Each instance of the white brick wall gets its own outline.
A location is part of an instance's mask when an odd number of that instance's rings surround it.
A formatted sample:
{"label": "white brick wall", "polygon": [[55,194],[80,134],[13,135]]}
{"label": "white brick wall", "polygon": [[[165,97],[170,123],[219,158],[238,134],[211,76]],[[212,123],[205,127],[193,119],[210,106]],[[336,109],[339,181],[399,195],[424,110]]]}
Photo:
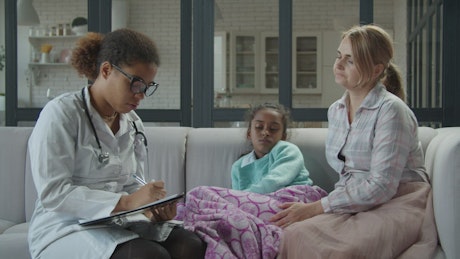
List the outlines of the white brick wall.
{"label": "white brick wall", "polygon": [[[30,87],[29,91],[30,97],[18,97],[23,100],[29,100],[31,107],[43,107],[47,101],[47,91],[50,90],[50,96],[56,96],[65,92],[73,91],[81,89],[86,83],[86,79],[79,76],[71,66],[29,66],[31,78],[29,77],[31,85],[22,86],[21,84],[27,84],[27,79],[25,82],[21,74],[19,76],[19,87],[23,89]],[[81,0],[34,0],[33,3],[36,9],[40,19],[41,26],[47,26],[51,27],[63,23],[71,23],[74,18],[78,16],[87,17],[87,1]],[[53,45],[51,56],[57,58],[60,56],[60,52],[66,48],[71,48],[74,44],[74,39],[60,39],[58,40],[41,40],[35,44],[38,48],[43,43],[48,43]],[[32,48],[27,51],[32,52]],[[30,62],[27,59],[26,63]],[[25,106],[28,104],[21,104]],[[27,37],[27,35],[22,36]],[[23,40],[28,41],[28,39]]]}
{"label": "white brick wall", "polygon": [[149,108],[176,109],[180,108],[180,0],[130,0],[130,14],[128,27],[133,28],[150,36],[156,43],[160,53],[160,67],[155,80],[160,86],[156,93],[151,97],[144,99],[140,108]]}
{"label": "white brick wall", "polygon": [[[180,0],[127,0],[130,2],[128,26],[151,36],[157,43],[161,56],[161,65],[157,76],[154,80],[160,84],[160,88],[154,96],[145,99],[140,108],[179,109],[180,103]],[[276,32],[278,28],[278,0],[217,0],[223,19],[216,20],[215,31],[229,31]],[[334,30],[334,19],[340,18],[359,17],[359,0],[333,0],[327,1],[304,0],[294,1],[293,16],[293,31],[322,30]],[[30,88],[30,106],[41,107],[46,103],[46,91],[50,87],[52,95],[80,89],[86,81],[76,75],[73,69],[69,67],[46,67],[41,69],[36,84]],[[87,17],[87,0],[33,0],[42,24],[53,24],[70,22],[77,16]],[[394,10],[393,1],[383,0],[374,0],[374,21],[386,28],[393,30]],[[232,98],[233,105],[241,105],[264,101],[277,101],[277,95],[239,95]],[[321,97],[317,95],[304,95],[293,98],[295,107],[321,107]],[[331,73],[330,69],[323,73]]]}

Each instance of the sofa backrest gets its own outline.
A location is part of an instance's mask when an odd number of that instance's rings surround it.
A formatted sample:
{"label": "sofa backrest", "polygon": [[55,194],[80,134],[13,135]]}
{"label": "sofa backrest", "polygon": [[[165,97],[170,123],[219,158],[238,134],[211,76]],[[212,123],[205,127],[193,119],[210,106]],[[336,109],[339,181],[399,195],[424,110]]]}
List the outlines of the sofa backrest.
{"label": "sofa backrest", "polygon": [[[231,166],[241,155],[252,150],[250,143],[246,138],[246,129],[242,128],[195,128],[190,130],[187,141],[186,174],[186,191],[200,185],[210,185],[231,188]],[[338,178],[326,161],[324,153],[325,149],[325,140],[328,129],[318,128],[297,128],[288,130],[288,141],[297,145],[304,155],[305,164],[315,185],[319,185],[326,190],[330,191]]]}
{"label": "sofa backrest", "polygon": [[325,145],[327,134],[327,128],[297,128],[295,129],[291,129],[290,133],[291,135],[289,141],[297,145],[302,152],[304,159],[305,165],[309,172],[314,184],[321,187],[328,192],[334,189],[334,185],[338,179],[338,174],[328,165],[325,155]]}
{"label": "sofa backrest", "polygon": [[145,134],[148,141],[149,163],[149,172],[146,176],[147,180],[151,180],[153,179],[165,181],[166,190],[170,194],[182,192],[185,190],[185,163],[187,134],[191,128],[185,127],[145,127]]}
{"label": "sofa backrest", "polygon": [[[226,187],[231,187],[230,169],[232,164],[243,154],[251,150],[250,144],[245,137],[246,129],[240,128],[199,128],[177,127],[145,127],[145,133],[148,143],[150,172],[146,179],[164,179],[168,193],[183,192],[200,185],[212,185]],[[33,127],[0,127],[0,206],[0,219],[16,222],[23,222],[30,219],[35,205],[36,193],[31,174],[27,151],[27,142]],[[298,145],[304,156],[305,163],[315,184],[320,186],[328,191],[332,190],[338,175],[328,166],[323,152],[327,129],[321,128],[297,128],[290,130],[288,140]],[[419,127],[419,136],[425,150],[436,133],[445,129],[435,130],[427,127]],[[427,160],[427,167],[431,166]]]}
{"label": "sofa backrest", "polygon": [[230,172],[232,163],[238,159],[242,154],[250,151],[249,142],[246,141],[246,129],[240,128],[194,128],[189,131],[186,148],[186,165],[185,169],[186,187],[186,192],[194,187],[204,185],[226,187],[231,187],[231,176]]}
{"label": "sofa backrest", "polygon": [[[194,128],[189,131],[187,143],[186,162],[185,173],[186,171],[186,191],[200,185],[210,185],[231,188],[231,165],[244,153],[246,153],[252,149],[249,142],[246,139],[246,128]],[[327,133],[327,128],[294,128],[289,130],[288,136],[287,140],[297,145],[303,154],[305,165],[309,172],[314,184],[320,186],[327,191],[333,190],[335,182],[338,180],[338,174],[334,172],[327,162],[325,156],[325,144]],[[433,128],[425,127],[419,127],[419,137],[424,151],[431,140],[437,133]]]}

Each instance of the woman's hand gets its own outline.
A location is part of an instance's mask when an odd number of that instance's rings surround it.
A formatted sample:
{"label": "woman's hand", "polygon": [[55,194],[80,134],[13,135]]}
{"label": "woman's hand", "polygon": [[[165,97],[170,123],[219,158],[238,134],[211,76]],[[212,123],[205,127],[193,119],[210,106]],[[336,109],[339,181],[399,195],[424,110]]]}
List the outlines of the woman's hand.
{"label": "woman's hand", "polygon": [[150,218],[152,222],[160,222],[169,220],[173,219],[176,215],[177,211],[177,200],[176,202],[168,203],[160,207],[153,208],[149,211],[146,212],[145,215]]}
{"label": "woman's hand", "polygon": [[293,202],[289,202],[279,205],[279,208],[283,209],[283,210],[274,215],[270,220],[272,222],[276,225],[282,228],[285,228],[293,223],[301,221],[315,216],[324,213],[323,207],[322,206],[320,200],[312,203]]}
{"label": "woman's hand", "polygon": [[122,211],[131,210],[141,206],[155,201],[164,198],[166,195],[166,191],[164,188],[164,181],[153,181],[155,182],[150,182],[145,185],[141,187],[135,192],[131,194],[127,195],[123,195],[120,199],[113,212],[117,212]]}

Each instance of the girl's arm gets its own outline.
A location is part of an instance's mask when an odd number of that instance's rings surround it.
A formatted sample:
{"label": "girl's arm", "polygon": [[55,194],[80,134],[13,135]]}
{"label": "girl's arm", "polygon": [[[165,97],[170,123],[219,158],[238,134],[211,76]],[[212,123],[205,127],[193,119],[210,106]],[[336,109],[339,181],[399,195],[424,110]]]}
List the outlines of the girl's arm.
{"label": "girl's arm", "polygon": [[308,177],[308,172],[305,167],[303,156],[298,147],[291,143],[283,141],[279,141],[269,153],[268,169],[259,181],[247,187],[245,190],[258,193],[268,193],[273,192],[290,185],[298,177],[301,172],[305,173],[305,183],[311,184],[311,181]]}

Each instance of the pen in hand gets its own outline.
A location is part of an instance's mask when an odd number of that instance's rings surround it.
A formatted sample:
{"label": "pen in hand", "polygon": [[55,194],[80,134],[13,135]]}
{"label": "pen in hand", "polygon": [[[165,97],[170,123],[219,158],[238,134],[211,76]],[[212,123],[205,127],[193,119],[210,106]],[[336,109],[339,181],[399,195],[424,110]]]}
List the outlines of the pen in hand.
{"label": "pen in hand", "polygon": [[[155,192],[157,197],[153,197],[155,198],[156,201],[165,197],[166,192],[164,189],[164,182],[160,181],[159,182],[155,182],[155,180],[151,180],[154,182],[153,185],[154,188],[161,188]],[[135,174],[132,174],[133,178],[140,184],[142,185],[146,185],[147,183],[144,179]],[[147,217],[150,218],[152,217],[152,212],[145,214],[150,216]],[[161,196],[158,196],[159,195]]]}
{"label": "pen in hand", "polygon": [[133,178],[140,184],[142,185],[146,185],[147,183],[146,181],[135,174],[133,174]]}

